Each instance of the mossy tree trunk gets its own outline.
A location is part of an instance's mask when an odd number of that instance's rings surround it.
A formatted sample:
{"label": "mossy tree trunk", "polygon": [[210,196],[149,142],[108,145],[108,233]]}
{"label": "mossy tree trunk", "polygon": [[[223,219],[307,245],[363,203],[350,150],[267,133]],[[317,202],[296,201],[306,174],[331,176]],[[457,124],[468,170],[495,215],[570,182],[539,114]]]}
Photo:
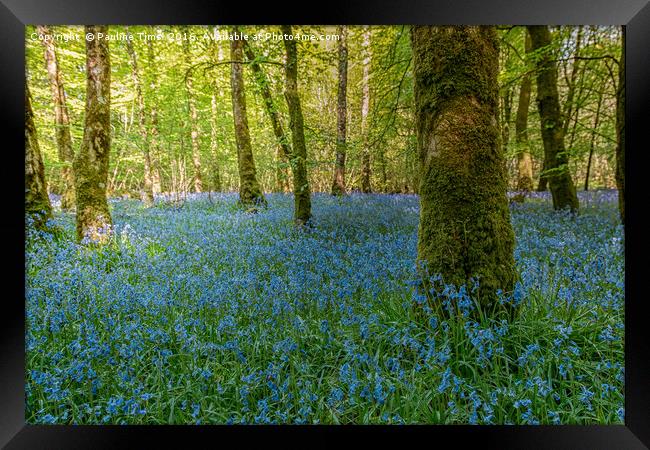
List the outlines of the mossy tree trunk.
{"label": "mossy tree trunk", "polygon": [[[193,185],[194,191],[198,193],[203,192],[203,187],[200,150],[198,119],[198,114],[193,84],[192,63],[192,57],[189,43],[189,39],[183,39],[183,49],[186,65],[185,83],[188,98],[189,114],[189,119],[191,142],[192,161],[194,170]],[[189,27],[185,26],[181,28],[188,36],[190,32]]]}
{"label": "mossy tree trunk", "polygon": [[334,174],[331,191],[332,195],[342,195],[346,194],[345,173],[346,149],[347,98],[347,81],[348,59],[347,36],[347,27],[343,26],[338,26],[337,33],[340,37],[338,45],[338,81],[337,104],[337,135]]}
{"label": "mossy tree trunk", "polygon": [[251,66],[258,86],[259,91],[262,97],[266,113],[270,120],[277,144],[276,152],[278,167],[276,174],[276,188],[279,192],[289,189],[289,182],[287,174],[282,165],[288,161],[288,156],[291,152],[291,148],[289,143],[289,139],[285,132],[282,118],[271,93],[269,81],[264,71],[258,61],[253,50],[248,42],[244,40],[244,48],[246,56]]}
{"label": "mossy tree trunk", "polygon": [[40,35],[47,36],[42,42],[44,46],[44,57],[54,106],[55,120],[55,134],[57,145],[59,162],[62,164],[62,175],[64,187],[61,199],[61,209],[66,210],[74,208],[75,204],[74,176],[72,166],[74,158],[74,154],[70,129],[70,120],[66,102],[66,98],[63,80],[60,71],[53,37],[47,26],[38,26],[37,30]]}
{"label": "mossy tree trunk", "polygon": [[28,86],[27,77],[25,80],[25,205],[26,217],[31,218],[34,222],[34,226],[38,228],[44,228],[47,219],[52,217],[51,205],[47,191],[44,167],[39,145],[37,133],[34,121],[34,116],[31,104],[31,97]]}
{"label": "mossy tree trunk", "polygon": [[[134,48],[133,43],[129,38],[125,42],[128,55],[130,60],[132,77],[136,95],[137,111],[137,120],[140,137],[140,146],[144,159],[144,183],[143,202],[146,207],[151,207],[154,202],[152,164],[149,147],[150,144],[146,117],[147,113],[143,94],[141,78],[139,73],[137,55]],[[129,32],[127,27],[127,32],[131,36]]]}
{"label": "mossy tree trunk", "polygon": [[415,26],[411,31],[414,65],[414,86],[420,181],[419,189],[421,210],[418,237],[418,264],[426,275],[440,274],[446,283],[462,285],[477,277],[480,282],[479,295],[482,304],[490,308],[495,306],[497,289],[506,292],[513,290],[516,274],[513,253],[514,239],[506,193],[507,188],[505,160],[500,143],[500,132],[498,122],[498,47],[496,29],[490,26]]}
{"label": "mossy tree trunk", "polygon": [[364,30],[362,46],[363,60],[362,89],[361,122],[361,129],[363,142],[362,157],[362,168],[361,191],[365,193],[372,193],[370,177],[371,179],[371,166],[367,119],[368,117],[370,101],[370,93],[369,84],[371,57],[370,42],[371,37],[370,33],[370,29],[367,25]]}
{"label": "mossy tree trunk", "polygon": [[616,100],[616,135],[617,139],[616,156],[616,183],[618,191],[619,212],[622,223],[625,223],[625,83],[625,54],[626,32],[625,26],[622,26],[622,33],[621,55],[619,63],[619,73]]}
{"label": "mossy tree trunk", "polygon": [[[527,73],[523,77],[520,87],[515,122],[515,127],[517,150],[518,176],[517,183],[517,189],[521,191],[528,192],[533,190],[533,170],[527,131],[528,125],[528,119],[532,86],[531,76]],[[529,35],[525,32],[525,39],[526,55],[530,53],[531,44]]]}
{"label": "mossy tree trunk", "polygon": [[[245,92],[243,76],[243,40],[234,40],[230,42],[231,58],[231,86],[234,123],[238,157],[238,166],[240,182],[240,203],[254,212],[259,205],[266,205],[266,201],[256,177],[256,170],[254,161],[247,117]],[[238,32],[237,28],[233,29],[233,33]]]}
{"label": "mossy tree trunk", "polygon": [[512,100],[513,96],[512,87],[509,86],[505,88],[502,99],[503,103],[503,121],[501,125],[502,137],[502,146],[504,155],[508,154],[509,145],[510,141],[510,125],[512,113]]}
{"label": "mossy tree trunk", "polygon": [[544,147],[544,175],[548,181],[552,196],[554,209],[570,208],[574,212],[578,210],[579,206],[576,190],[571,177],[568,164],[569,160],[568,153],[565,149],[562,115],[560,109],[557,82],[557,68],[551,49],[551,33],[547,26],[527,26],[531,39],[531,51],[539,52],[536,58],[537,73],[536,77],[537,85],[537,101],[540,117],[542,138]]}
{"label": "mossy tree trunk", "polygon": [[[306,166],[307,154],[304,131],[303,115],[298,90],[298,64],[296,44],[294,40],[283,40],[286,52],[285,77],[285,97],[288,107],[290,118],[290,127],[292,131],[293,150],[290,159],[293,176],[294,196],[294,220],[297,225],[305,225],[311,217],[311,205],[310,188]],[[282,34],[293,34],[290,26],[282,25]]]}
{"label": "mossy tree trunk", "polygon": [[108,36],[108,26],[91,25],[85,27],[85,34],[94,34],[94,40],[86,40],[86,99],[84,133],[80,149],[74,160],[74,168],[77,206],[76,211],[76,223],[77,237],[81,242],[85,238],[93,242],[104,242],[109,234],[112,222],[106,195],[111,139],[110,116],[110,92],[111,72],[108,40],[100,38],[100,34]]}
{"label": "mossy tree trunk", "polygon": [[[158,122],[157,77],[155,55],[153,41],[149,39],[147,42],[147,82],[149,87],[149,91],[148,95],[150,104],[149,110],[150,116],[150,127],[148,132],[149,140],[149,154],[151,165],[152,187],[154,194],[162,192],[162,187],[160,169],[160,148]],[[155,34],[155,30],[152,28],[149,33]]]}
{"label": "mossy tree trunk", "polygon": [[[570,77],[567,81],[567,96],[563,112],[563,125],[562,125],[564,136],[567,136],[571,118],[574,113],[574,101],[576,82],[578,75],[578,68],[581,66],[581,72],[583,75],[586,65],[580,65],[580,60],[574,60],[572,66]],[[545,173],[549,165],[545,154],[537,189],[538,192],[545,192],[548,188],[548,179]],[[579,56],[582,40],[583,26],[578,26],[576,41],[575,56]],[[573,128],[572,137],[575,136],[576,126],[578,117],[578,113],[576,109],[575,114],[575,119]],[[530,35],[527,31],[526,41],[526,45],[529,45]],[[572,145],[573,138],[569,144]],[[530,53],[529,48],[526,53]]]}

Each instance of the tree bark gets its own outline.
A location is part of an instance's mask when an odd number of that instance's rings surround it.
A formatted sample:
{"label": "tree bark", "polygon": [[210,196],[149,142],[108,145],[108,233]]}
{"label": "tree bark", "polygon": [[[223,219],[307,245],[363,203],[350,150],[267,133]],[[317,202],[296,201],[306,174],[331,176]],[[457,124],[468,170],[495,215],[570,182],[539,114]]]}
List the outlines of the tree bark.
{"label": "tree bark", "polygon": [[278,169],[276,173],[276,188],[280,191],[289,190],[289,183],[286,171],[282,167],[288,160],[288,156],[291,152],[291,148],[289,143],[289,139],[285,132],[281,116],[272,96],[268,79],[262,68],[256,59],[255,54],[247,41],[244,41],[244,49],[256,79],[258,87],[264,103],[266,113],[270,120],[277,144],[276,154],[277,156]]}
{"label": "tree bark", "polygon": [[498,118],[498,44],[495,26],[450,26],[444,27],[416,26],[411,29],[414,64],[414,84],[417,142],[420,167],[420,220],[418,236],[418,263],[426,275],[441,274],[445,283],[462,285],[477,277],[480,281],[479,296],[482,305],[489,309],[496,306],[498,289],[509,293],[513,288],[516,277],[513,253],[514,239],[506,193],[507,189],[505,159],[500,144]]}
{"label": "tree bark", "polygon": [[504,155],[507,155],[509,145],[510,141],[510,125],[512,113],[512,96],[513,98],[512,88],[508,87],[505,91],[503,97],[503,121],[501,129],[502,129],[502,146]]}
{"label": "tree bark", "polygon": [[588,192],[589,186],[590,171],[591,167],[595,145],[595,141],[597,129],[599,124],[601,108],[602,104],[603,96],[603,92],[600,92],[599,94],[596,112],[595,115],[590,142],[590,148],[588,156],[584,186],[584,190]]}
{"label": "tree bark", "polygon": [[108,40],[100,38],[99,34],[108,35],[108,27],[99,25],[85,26],[85,35],[94,34],[94,40],[86,40],[86,96],[84,133],[80,149],[74,160],[74,168],[77,206],[76,211],[76,223],[77,237],[79,241],[104,242],[110,233],[112,222],[106,195],[106,189],[111,141],[110,116],[110,84],[111,80],[110,59]]}
{"label": "tree bark", "polygon": [[[307,224],[311,217],[311,206],[310,189],[306,165],[307,154],[304,131],[304,122],[298,90],[297,80],[298,76],[298,64],[296,44],[294,40],[283,40],[286,52],[285,77],[285,97],[288,107],[290,118],[290,127],[292,131],[293,150],[289,160],[293,174],[294,198],[294,222],[300,226]],[[293,34],[291,27],[283,24],[281,33],[289,35]]]}
{"label": "tree bark", "polygon": [[621,56],[619,63],[619,76],[617,89],[616,116],[616,135],[617,139],[616,156],[616,183],[618,191],[619,212],[622,224],[625,224],[625,59],[626,29],[623,25],[622,30]]}
{"label": "tree bark", "polygon": [[70,129],[70,121],[66,102],[66,98],[64,86],[59,67],[54,41],[48,27],[46,26],[37,26],[38,33],[49,38],[42,41],[44,48],[44,55],[50,88],[54,105],[55,119],[55,133],[59,160],[62,165],[62,175],[64,187],[61,199],[61,209],[66,210],[74,208],[75,203],[74,176],[72,166],[74,158],[74,154]]}
{"label": "tree bark", "polygon": [[[137,55],[134,48],[133,43],[130,39],[126,39],[126,45],[127,53],[129,56],[131,67],[132,77],[136,95],[136,101],[138,110],[137,114],[138,120],[137,120],[140,137],[141,139],[140,144],[144,159],[144,189],[143,202],[146,207],[151,207],[154,202],[152,165],[149,148],[149,138],[146,120],[147,115],[140,76],[138,69]],[[130,34],[127,27],[127,33]]]}
{"label": "tree bark", "polygon": [[361,190],[365,193],[371,193],[372,191],[370,179],[371,175],[371,167],[369,142],[368,137],[367,120],[369,109],[370,96],[369,93],[369,74],[371,61],[370,40],[370,28],[366,25],[363,35],[363,64],[362,87],[361,131],[363,138],[362,163],[362,173]]}
{"label": "tree bark", "polygon": [[544,156],[544,160],[542,163],[542,168],[541,170],[537,188],[538,193],[539,192],[543,192],[547,191],[548,187],[548,180],[546,175],[545,175],[547,168],[545,158]]}
{"label": "tree bark", "polygon": [[[190,48],[188,39],[183,39],[183,51],[187,68],[185,79],[185,83],[188,97],[189,113],[189,120],[191,136],[192,160],[194,171],[193,187],[195,192],[202,192],[203,188],[201,166],[198,120],[198,114],[196,104],[196,100],[193,87],[193,77],[191,69],[192,62]],[[185,33],[189,34],[189,27],[185,26],[181,28]]]}
{"label": "tree bark", "polygon": [[574,212],[578,210],[579,206],[576,190],[570,175],[568,164],[569,158],[564,146],[563,122],[561,115],[557,85],[557,68],[549,48],[551,41],[551,35],[547,26],[526,26],[531,37],[532,51],[542,51],[536,62],[537,70],[537,100],[540,117],[542,138],[544,147],[545,164],[544,171],[549,184],[555,209],[569,208]]}
{"label": "tree bark", "polygon": [[[528,125],[528,116],[530,104],[530,99],[532,87],[532,81],[529,74],[525,74],[522,80],[519,93],[517,111],[515,121],[515,126],[517,150],[518,172],[517,189],[526,192],[533,190],[533,179],[532,160],[529,146],[527,129]],[[525,40],[526,54],[530,53],[531,42],[527,32],[525,32]]]}
{"label": "tree bark", "polygon": [[31,97],[28,85],[27,78],[25,78],[25,206],[26,216],[32,220],[35,227],[40,229],[44,228],[47,220],[52,217],[52,211],[47,189],[44,167],[39,145],[37,133],[33,117],[34,116],[31,104]]}
{"label": "tree bark", "polygon": [[[148,133],[149,137],[149,152],[152,169],[151,171],[153,194],[162,192],[162,183],[160,171],[160,149],[158,123],[157,81],[156,67],[154,50],[152,40],[147,40],[147,60],[149,76],[148,77],[148,82],[150,90],[150,128]],[[153,28],[150,33],[154,34]]]}
{"label": "tree bark", "polygon": [[[222,96],[222,91],[220,93],[216,76],[213,81],[211,101],[211,137],[210,135],[212,166],[211,170],[212,186],[212,190],[218,192],[222,191],[221,168],[219,146],[217,138],[218,122],[217,124],[218,112],[218,100],[217,96],[219,92],[219,100]],[[219,41],[214,40],[213,49],[212,49],[215,60],[216,63],[220,63],[222,59],[221,47]],[[215,34],[217,30],[215,26]]]}
{"label": "tree bark", "polygon": [[337,33],[340,37],[338,48],[338,81],[337,104],[337,135],[334,174],[331,191],[332,195],[342,195],[346,193],[345,176],[346,146],[347,99],[347,80],[348,60],[347,37],[347,27],[343,26],[338,26]]}
{"label": "tree bark", "polygon": [[[256,170],[253,155],[247,118],[245,93],[243,77],[243,40],[234,40],[230,42],[231,64],[231,85],[234,123],[238,157],[238,166],[240,181],[240,203],[251,211],[256,211],[258,206],[267,204],[256,177]],[[235,27],[233,33],[238,32]]]}
{"label": "tree bark", "polygon": [[380,179],[381,183],[378,190],[380,192],[387,192],[388,188],[388,181],[387,164],[385,152],[385,148],[383,147],[376,151],[377,163],[379,170]]}
{"label": "tree bark", "polygon": [[[566,136],[571,118],[574,112],[573,107],[573,101],[575,94],[575,88],[579,64],[579,60],[574,60],[570,77],[567,81],[568,86],[567,97],[563,112],[563,123],[562,127],[564,136]],[[537,191],[542,192],[547,191],[548,180],[545,174],[546,171],[549,166],[545,154],[542,170],[539,181]],[[575,56],[579,56],[581,46],[582,32],[583,26],[579,26],[577,34]],[[581,67],[581,76],[583,75],[586,66],[583,64]],[[578,110],[575,111],[576,117],[576,124],[578,117]],[[575,124],[573,129],[575,133]]]}
{"label": "tree bark", "polygon": [[[212,93],[211,102],[211,138],[210,136],[212,165],[211,171],[212,179],[212,190],[218,192],[222,191],[221,170],[219,160],[219,146],[217,140],[217,131],[218,127],[217,122],[218,109],[217,102],[217,95],[216,90]],[[216,89],[216,87],[212,88]]]}

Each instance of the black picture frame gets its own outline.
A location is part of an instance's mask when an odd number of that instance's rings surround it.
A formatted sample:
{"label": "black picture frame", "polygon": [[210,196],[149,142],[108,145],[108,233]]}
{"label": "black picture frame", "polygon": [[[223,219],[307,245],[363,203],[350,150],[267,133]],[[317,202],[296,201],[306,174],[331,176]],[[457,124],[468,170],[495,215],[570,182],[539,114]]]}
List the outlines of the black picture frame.
{"label": "black picture frame", "polygon": [[[650,97],[650,6],[647,0],[608,1],[548,0],[544,3],[526,0],[483,1],[479,0],[439,1],[331,1],[315,4],[263,3],[214,1],[132,0],[90,1],[0,0],[0,107],[2,134],[3,162],[0,166],[5,211],[0,226],[6,262],[2,322],[0,329],[0,444],[9,448],[129,448],[135,446],[136,439],[151,447],[179,440],[207,439],[214,445],[224,444],[223,436],[244,440],[255,437],[267,440],[288,432],[312,444],[335,443],[344,439],[350,431],[361,432],[363,438],[378,437],[385,442],[405,443],[412,432],[431,434],[424,442],[429,446],[450,440],[456,445],[471,444],[499,448],[636,449],[650,446],[650,357],[644,293],[646,242],[642,219],[645,197],[643,187],[644,154]],[[263,427],[233,426],[66,426],[26,425],[24,415],[25,350],[24,269],[24,205],[22,148],[21,135],[24,129],[24,104],[25,24],[176,24],[233,23],[256,24],[530,24],[568,25],[593,24],[626,26],[626,122],[627,134],[625,256],[625,425],[581,426],[453,426],[353,427],[319,426]],[[285,436],[280,438],[285,445],[298,442]]]}

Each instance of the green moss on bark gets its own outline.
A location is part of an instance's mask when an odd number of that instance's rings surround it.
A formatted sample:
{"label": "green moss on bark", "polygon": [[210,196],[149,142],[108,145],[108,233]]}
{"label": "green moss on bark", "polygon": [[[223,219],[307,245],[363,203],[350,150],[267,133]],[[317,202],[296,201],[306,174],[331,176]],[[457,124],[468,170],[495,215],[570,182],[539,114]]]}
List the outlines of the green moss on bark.
{"label": "green moss on bark", "polygon": [[[287,61],[285,67],[285,98],[287,102],[290,118],[290,127],[292,132],[293,150],[289,159],[293,174],[294,196],[294,222],[300,226],[307,224],[311,217],[311,205],[310,188],[306,166],[307,154],[303,118],[297,83],[298,76],[297,71],[298,65],[296,43],[292,40],[283,40],[287,56]],[[282,33],[292,35],[291,26],[282,26]]]}
{"label": "green moss on bark", "polygon": [[347,80],[348,60],[347,37],[347,28],[343,26],[338,26],[337,33],[340,37],[338,52],[338,81],[337,104],[337,136],[334,173],[331,191],[331,195],[346,195],[345,174],[346,149],[347,101]]}
{"label": "green moss on bark", "polygon": [[537,72],[537,100],[540,117],[541,131],[544,148],[544,172],[543,177],[547,179],[551,191],[554,209],[560,209],[569,208],[573,211],[578,211],[579,203],[574,185],[568,168],[569,158],[564,146],[564,133],[557,86],[557,70],[553,55],[550,48],[551,42],[551,35],[547,26],[527,26],[531,40],[531,48],[533,52],[540,52],[536,60]]}
{"label": "green moss on bark", "polygon": [[238,165],[240,181],[240,204],[254,212],[258,206],[266,206],[266,201],[256,177],[256,170],[253,156],[246,111],[246,102],[243,77],[243,42],[240,40],[231,42],[231,80],[233,112],[238,158]]}
{"label": "green moss on bark", "polygon": [[498,93],[497,87],[498,51],[494,27],[426,27],[412,28],[415,77],[415,95],[418,151],[420,164],[419,189],[421,206],[418,242],[418,260],[431,273],[441,274],[445,282],[462,286],[476,276],[480,281],[479,297],[485,305],[494,305],[496,290],[511,291],[516,278],[513,254],[514,240],[506,194],[505,162],[499,140],[499,130],[497,121]]}
{"label": "green moss on bark", "polygon": [[266,113],[270,120],[277,144],[276,149],[276,181],[275,190],[278,192],[286,192],[290,190],[288,171],[288,157],[291,153],[291,149],[288,136],[285,133],[281,114],[276,106],[270,87],[270,83],[251,46],[245,39],[243,42],[245,54],[254,73],[257,86],[262,97]]}
{"label": "green moss on bark", "polygon": [[52,217],[51,206],[46,187],[45,173],[36,130],[31,103],[31,98],[27,82],[25,79],[25,203],[26,217],[32,219],[35,227],[40,228],[44,228],[47,220]]}
{"label": "green moss on bark", "polygon": [[[107,40],[96,37],[93,41],[86,41],[86,74],[87,78],[84,134],[80,150],[75,157],[74,164],[77,209],[76,214],[76,223],[77,237],[79,241],[88,240],[99,243],[104,242],[110,234],[112,221],[106,195],[111,140],[110,117],[110,54]],[[85,33],[108,35],[108,26],[86,26]]]}

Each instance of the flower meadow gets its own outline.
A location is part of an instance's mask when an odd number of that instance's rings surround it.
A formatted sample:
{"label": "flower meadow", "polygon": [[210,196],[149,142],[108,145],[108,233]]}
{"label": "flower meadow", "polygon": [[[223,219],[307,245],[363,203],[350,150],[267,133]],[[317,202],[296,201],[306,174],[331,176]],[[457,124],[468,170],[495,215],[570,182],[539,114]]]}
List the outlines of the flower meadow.
{"label": "flower meadow", "polygon": [[[552,211],[548,194],[536,194],[524,203],[510,205],[516,240],[515,258],[521,278],[513,294],[502,300],[518,303],[518,315],[510,320],[475,314],[474,286],[452,287],[440,282],[425,296],[421,292],[415,264],[420,201],[416,195],[352,194],[343,198],[313,194],[313,228],[303,232],[292,225],[293,197],[282,194],[268,194],[269,208],[252,215],[237,208],[237,194],[195,194],[180,207],[158,197],[155,207],[145,209],[139,200],[111,200],[115,234],[102,248],[75,243],[74,215],[56,212],[53,232],[28,231],[26,245],[26,414],[27,423],[98,424],[606,424],[623,423],[623,341],[624,271],[623,228],[618,218],[616,191],[582,192],[580,215]],[[448,315],[430,307],[443,297]]]}

